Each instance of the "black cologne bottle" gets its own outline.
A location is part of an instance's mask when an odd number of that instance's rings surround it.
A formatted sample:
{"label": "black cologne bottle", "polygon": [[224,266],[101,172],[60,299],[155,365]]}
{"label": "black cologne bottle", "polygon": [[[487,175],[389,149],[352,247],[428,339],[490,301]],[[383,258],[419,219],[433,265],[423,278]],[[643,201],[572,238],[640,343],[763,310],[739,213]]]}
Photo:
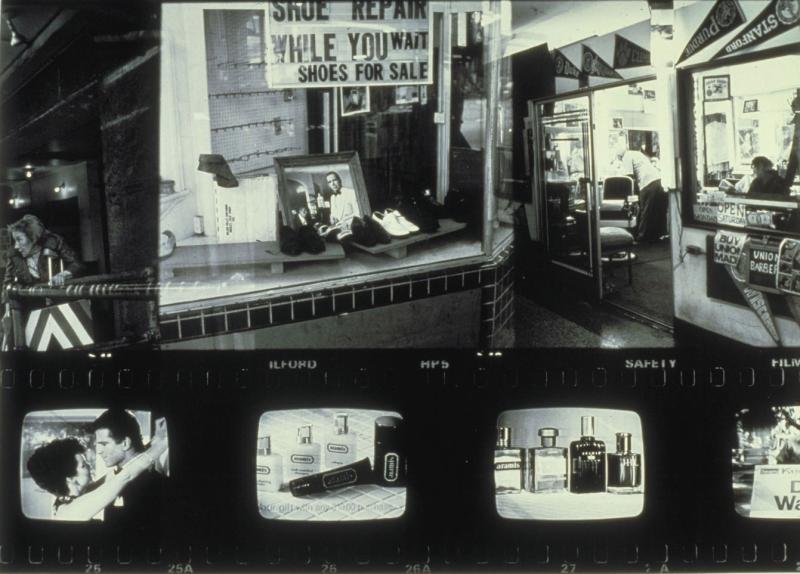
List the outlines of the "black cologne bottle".
{"label": "black cologne bottle", "polygon": [[606,492],[606,471],[605,467],[606,451],[604,442],[594,438],[595,428],[595,416],[581,416],[581,438],[570,443],[570,492],[577,493],[583,493]]}
{"label": "black cologne bottle", "polygon": [[525,449],[511,447],[511,429],[507,427],[497,427],[497,440],[494,455],[495,494],[518,493],[525,487]]}
{"label": "black cologne bottle", "polygon": [[608,453],[608,491],[622,494],[637,493],[641,491],[642,470],[641,465],[641,455],[631,452],[631,433],[619,432],[616,436],[616,453]]}
{"label": "black cologne bottle", "polygon": [[406,449],[404,437],[403,421],[400,417],[382,416],[375,419],[374,440],[374,467],[376,484],[387,486],[405,486],[407,478],[407,466]]}

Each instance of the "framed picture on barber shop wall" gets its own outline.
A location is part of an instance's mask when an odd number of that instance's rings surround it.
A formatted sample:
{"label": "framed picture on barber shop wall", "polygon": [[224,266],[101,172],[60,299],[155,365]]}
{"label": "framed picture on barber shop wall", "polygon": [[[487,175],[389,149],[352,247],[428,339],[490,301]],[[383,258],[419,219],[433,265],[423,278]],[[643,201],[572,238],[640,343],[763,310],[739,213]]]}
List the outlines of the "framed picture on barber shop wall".
{"label": "framed picture on barber shop wall", "polygon": [[369,113],[371,109],[370,102],[370,89],[366,86],[353,86],[349,87],[344,87],[340,88],[341,113],[343,117]]}
{"label": "framed picture on barber shop wall", "polygon": [[709,101],[726,100],[730,98],[730,79],[729,75],[721,75],[717,76],[708,76],[703,79],[704,97],[704,101]]}
{"label": "framed picture on barber shop wall", "polygon": [[752,99],[750,100],[745,100],[743,107],[743,113],[752,113],[758,111],[758,99]]}
{"label": "framed picture on barber shop wall", "polygon": [[357,151],[329,154],[318,154],[275,158],[280,208],[284,224],[295,230],[304,225],[324,225],[328,226],[357,217],[370,217],[371,211],[365,182]]}

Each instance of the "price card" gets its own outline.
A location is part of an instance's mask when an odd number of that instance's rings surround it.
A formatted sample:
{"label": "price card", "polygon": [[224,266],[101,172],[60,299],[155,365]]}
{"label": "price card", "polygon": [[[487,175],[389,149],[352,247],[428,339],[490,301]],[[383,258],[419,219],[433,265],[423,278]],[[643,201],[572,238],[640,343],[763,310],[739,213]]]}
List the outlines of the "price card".
{"label": "price card", "polygon": [[750,517],[758,518],[800,519],[800,465],[756,465],[754,472],[754,482],[752,495]]}
{"label": "price card", "polygon": [[747,213],[747,224],[751,226],[769,227],[773,227],[774,212],[761,210],[763,211],[758,211]]}

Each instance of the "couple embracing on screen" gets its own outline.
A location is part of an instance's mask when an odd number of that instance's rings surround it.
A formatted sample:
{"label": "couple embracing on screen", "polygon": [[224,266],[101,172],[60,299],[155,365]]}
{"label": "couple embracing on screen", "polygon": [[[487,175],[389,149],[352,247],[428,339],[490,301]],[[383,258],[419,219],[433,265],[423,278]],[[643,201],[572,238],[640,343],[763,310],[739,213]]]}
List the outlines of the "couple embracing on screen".
{"label": "couple embracing on screen", "polygon": [[163,476],[156,468],[160,458],[168,448],[166,422],[163,418],[156,420],[154,435],[148,445],[144,445],[139,423],[134,415],[122,409],[109,409],[101,414],[88,428],[94,433],[96,453],[105,463],[107,474],[98,480],[93,479],[91,466],[87,460],[87,447],[75,437],[58,439],[37,448],[27,461],[27,468],[37,485],[55,496],[53,507],[53,518],[61,520],[84,521],[100,517],[109,525],[140,527],[159,519]]}

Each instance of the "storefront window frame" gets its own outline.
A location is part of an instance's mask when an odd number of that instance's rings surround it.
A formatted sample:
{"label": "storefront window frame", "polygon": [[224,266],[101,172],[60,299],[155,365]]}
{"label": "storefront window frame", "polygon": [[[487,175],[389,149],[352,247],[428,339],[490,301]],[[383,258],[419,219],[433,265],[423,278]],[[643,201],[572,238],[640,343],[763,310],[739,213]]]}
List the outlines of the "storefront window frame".
{"label": "storefront window frame", "polygon": [[[723,223],[714,223],[699,221],[695,218],[693,207],[696,201],[699,190],[695,189],[695,173],[698,166],[692,139],[694,136],[692,131],[694,98],[693,76],[697,73],[786,56],[797,56],[800,44],[796,43],[717,60],[712,60],[689,66],[677,68],[676,90],[677,94],[677,111],[678,123],[677,132],[679,160],[678,173],[681,204],[680,215],[683,226],[715,232],[721,230],[760,235],[769,235],[779,237],[799,237],[800,232],[796,232],[747,226],[742,227]],[[800,215],[800,202],[798,202],[798,215]]]}
{"label": "storefront window frame", "polygon": [[[495,217],[497,199],[494,192],[497,181],[498,173],[496,169],[486,170],[489,164],[485,157],[482,170],[492,185],[484,185],[481,196],[481,230],[476,230],[475,253],[461,254],[427,263],[396,261],[390,270],[385,268],[356,274],[361,282],[379,280],[399,274],[471,264],[490,261],[511,243],[511,232],[497,233]],[[451,77],[451,63],[448,58],[452,55],[451,44],[456,32],[454,20],[461,11],[461,6],[451,7],[431,0],[430,5],[430,17],[434,19],[434,34],[440,38],[440,61],[433,71],[438,83],[437,92],[449,96],[437,98],[440,104],[435,111],[442,121],[436,120],[437,136],[436,162],[440,176],[437,183],[446,180],[441,176],[449,171],[450,112],[451,104],[447,87]],[[338,128],[340,119],[336,115],[338,92],[334,89],[324,94],[323,111],[328,124],[324,141],[325,153],[335,153],[339,146]],[[266,22],[269,7],[249,1],[223,2],[217,0],[209,2],[167,2],[194,9],[202,13],[207,10],[257,10],[263,13]],[[505,36],[499,24],[499,18],[492,18],[494,31],[487,29],[483,48],[485,61],[496,67],[502,66],[502,46]],[[252,291],[220,296],[214,299],[265,297],[269,298],[276,297],[283,292],[308,290],[308,280],[296,282],[290,280],[285,283]],[[341,276],[331,277],[323,276],[312,283],[320,285],[338,283],[354,279],[356,275],[346,274]],[[497,107],[498,98],[491,102],[487,93],[483,103],[485,115],[502,113]],[[494,2],[471,5],[472,9],[510,10],[509,6]],[[436,199],[442,203],[449,189],[436,186]],[[495,46],[497,57],[492,56],[489,39],[493,33],[498,35]],[[491,147],[487,134],[483,133],[484,150]],[[191,166],[181,168],[191,171]]]}
{"label": "storefront window frame", "polygon": [[[533,133],[532,186],[541,188],[532,190],[532,196],[539,214],[539,221],[543,231],[542,241],[548,254],[548,259],[554,264],[571,270],[597,283],[596,291],[601,299],[603,297],[602,284],[602,267],[600,260],[600,247],[599,217],[600,201],[597,180],[597,168],[595,154],[595,134],[597,130],[596,117],[595,94],[601,91],[648,82],[654,82],[658,79],[655,74],[648,74],[644,76],[605,83],[598,86],[584,87],[529,101],[529,108],[534,124],[532,128]],[[590,147],[592,174],[594,189],[593,198],[596,221],[591,223],[591,269],[583,271],[550,258],[546,197],[543,185],[543,170],[538,152],[540,143],[539,120],[536,110],[539,105],[577,98],[587,96],[590,127]]]}

